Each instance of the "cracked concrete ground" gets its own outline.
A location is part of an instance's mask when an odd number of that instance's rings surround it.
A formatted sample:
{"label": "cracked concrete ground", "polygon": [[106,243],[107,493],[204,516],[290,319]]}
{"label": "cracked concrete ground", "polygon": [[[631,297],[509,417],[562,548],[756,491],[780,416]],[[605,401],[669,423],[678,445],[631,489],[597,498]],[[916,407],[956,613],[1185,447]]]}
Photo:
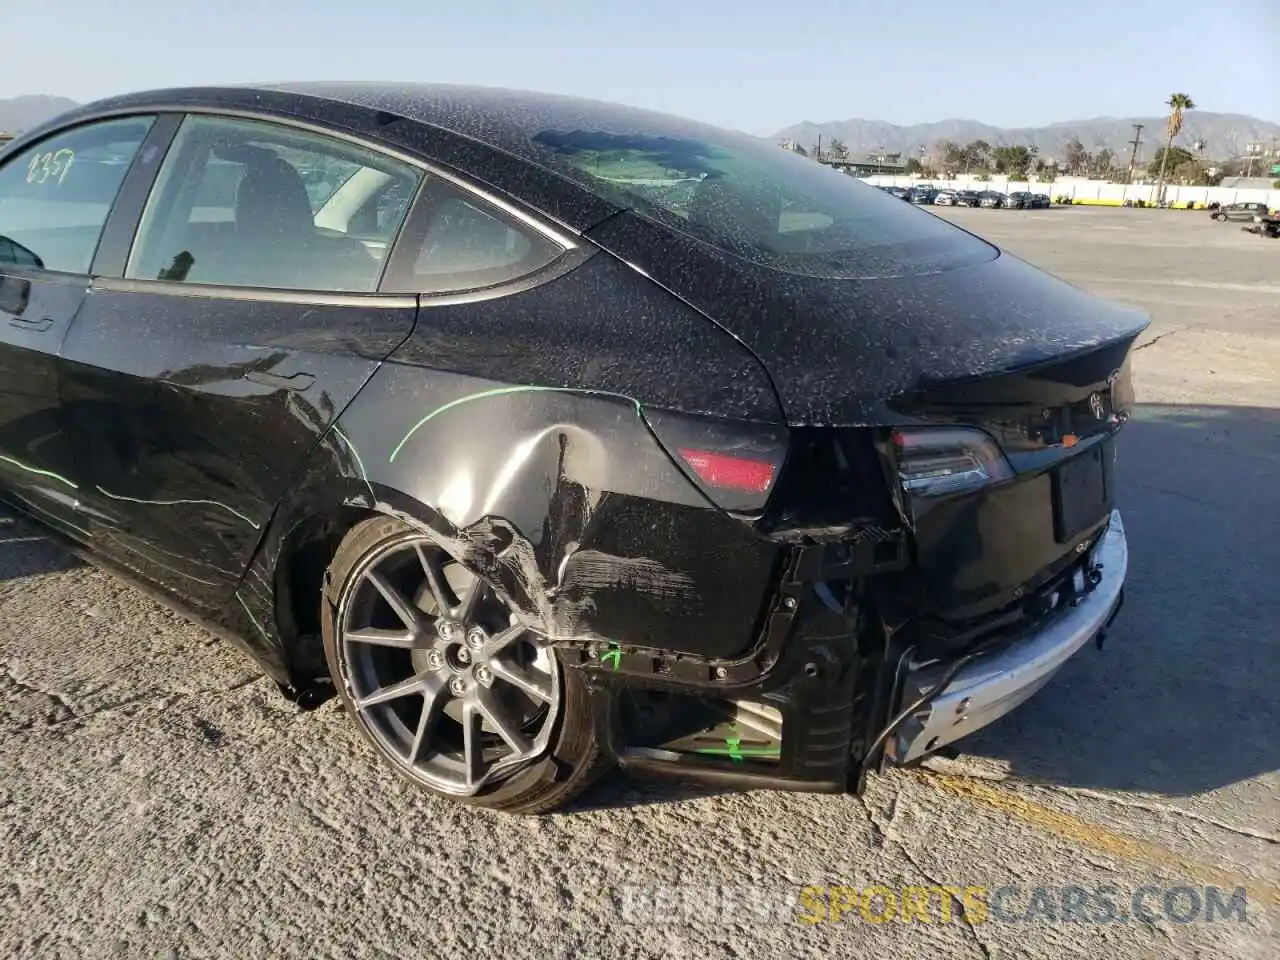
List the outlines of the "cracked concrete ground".
{"label": "cracked concrete ground", "polygon": [[[1017,712],[967,741],[959,759],[873,778],[865,798],[725,792],[611,778],[570,813],[521,820],[462,809],[422,796],[379,767],[335,704],[301,715],[234,650],[107,575],[74,562],[24,522],[0,518],[0,954],[17,957],[587,957],[622,956],[1193,957],[1270,958],[1280,955],[1280,700],[1280,590],[1280,243],[1248,236],[1197,213],[1070,209],[1043,211],[950,210],[946,215],[1073,282],[1147,308],[1155,318],[1135,362],[1142,409],[1121,443],[1122,501],[1133,554],[1128,602],[1104,651],[1083,650],[1053,683]],[[930,922],[869,923],[855,908],[835,923],[780,923],[737,911],[675,923],[628,925],[622,911],[624,886],[994,887],[1019,884],[1005,916],[1024,913],[1036,885],[1114,886],[1122,908],[1141,886],[1249,886],[1246,920],[1180,923],[1156,911],[1150,918],[1103,924],[968,916]]]}

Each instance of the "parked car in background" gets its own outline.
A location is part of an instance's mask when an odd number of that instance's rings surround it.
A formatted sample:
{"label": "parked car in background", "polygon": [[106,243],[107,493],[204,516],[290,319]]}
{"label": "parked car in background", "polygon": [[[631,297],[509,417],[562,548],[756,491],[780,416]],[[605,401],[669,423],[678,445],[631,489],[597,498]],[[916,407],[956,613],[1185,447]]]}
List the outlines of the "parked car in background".
{"label": "parked car in background", "polygon": [[1006,198],[1006,206],[1015,209],[1023,209],[1030,208],[1033,204],[1033,195],[1025,191],[1016,191],[1008,194]]}
{"label": "parked car in background", "polygon": [[947,188],[940,190],[936,193],[933,201],[935,205],[946,206],[951,206],[955,205],[957,194],[956,190]]}
{"label": "parked car in background", "polygon": [[905,187],[897,186],[891,186],[887,188],[887,192],[891,195],[902,200],[910,200],[910,189]]}
{"label": "parked car in background", "polygon": [[1007,203],[1006,195],[995,191],[986,190],[978,193],[979,206],[986,208],[1003,208]]}
{"label": "parked car in background", "polygon": [[1032,193],[1030,207],[1034,209],[1047,208],[1051,207],[1052,202],[1050,195],[1039,193]]}
{"label": "parked car in background", "polygon": [[[289,698],[310,708],[335,695],[371,750],[411,783],[446,798],[503,811],[541,813],[566,803],[612,764],[725,783],[826,791],[859,790],[879,763],[911,763],[1010,712],[1109,626],[1121,603],[1129,553],[1116,499],[1115,442],[1134,405],[1129,355],[1149,318],[1053,278],[970,233],[753,136],[607,103],[483,87],[318,83],[144,91],[80,107],[13,143],[0,165],[0,497],[105,567],[136,580],[249,652]],[[362,798],[382,816],[416,816],[400,792]]]}
{"label": "parked car in background", "polygon": [[963,206],[976,208],[980,205],[981,199],[978,191],[968,190],[958,190],[955,195],[954,205],[959,206]]}
{"label": "parked car in background", "polygon": [[911,188],[909,199],[912,203],[921,204],[932,204],[934,201],[938,192],[935,188],[930,185],[922,185]]}
{"label": "parked car in background", "polygon": [[1224,222],[1230,221],[1253,222],[1255,217],[1269,215],[1269,209],[1266,203],[1260,202],[1238,202],[1220,206],[1211,212],[1210,217],[1214,220]]}
{"label": "parked car in background", "polygon": [[1258,214],[1253,217],[1253,222],[1245,225],[1240,229],[1267,238],[1280,238],[1280,215],[1269,214]]}

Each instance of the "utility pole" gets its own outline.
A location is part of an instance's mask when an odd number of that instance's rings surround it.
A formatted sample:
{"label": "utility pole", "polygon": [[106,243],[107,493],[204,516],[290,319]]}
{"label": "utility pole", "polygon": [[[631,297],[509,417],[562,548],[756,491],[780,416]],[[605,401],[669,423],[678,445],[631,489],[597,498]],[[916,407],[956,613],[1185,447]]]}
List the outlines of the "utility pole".
{"label": "utility pole", "polygon": [[1128,169],[1128,182],[1132,183],[1136,165],[1136,160],[1141,142],[1141,132],[1145,125],[1135,123],[1133,126],[1135,134],[1134,138],[1129,142],[1132,146],[1131,157]]}
{"label": "utility pole", "polygon": [[1248,165],[1246,177],[1252,177],[1252,171],[1254,159],[1261,151],[1261,143],[1251,143],[1246,145],[1246,150]]}

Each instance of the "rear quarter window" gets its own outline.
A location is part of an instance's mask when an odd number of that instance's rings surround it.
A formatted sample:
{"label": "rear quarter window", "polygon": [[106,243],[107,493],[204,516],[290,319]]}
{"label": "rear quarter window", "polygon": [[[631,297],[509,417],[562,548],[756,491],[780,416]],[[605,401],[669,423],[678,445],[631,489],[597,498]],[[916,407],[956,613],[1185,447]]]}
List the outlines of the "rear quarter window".
{"label": "rear quarter window", "polygon": [[546,235],[469,191],[438,178],[428,181],[422,197],[399,242],[384,285],[388,291],[429,294],[464,292],[504,285],[541,271],[567,251]]}

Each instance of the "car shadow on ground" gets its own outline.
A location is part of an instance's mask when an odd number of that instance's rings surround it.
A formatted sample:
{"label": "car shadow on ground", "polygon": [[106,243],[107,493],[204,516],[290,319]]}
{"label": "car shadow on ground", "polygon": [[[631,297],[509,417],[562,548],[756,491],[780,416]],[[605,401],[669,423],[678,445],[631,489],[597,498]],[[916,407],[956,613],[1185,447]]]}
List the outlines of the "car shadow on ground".
{"label": "car shadow on ground", "polygon": [[26,522],[4,507],[0,507],[0,583],[76,568],[85,564],[74,556],[32,524]]}
{"label": "car shadow on ground", "polygon": [[1087,646],[1039,693],[1013,713],[958,745],[964,753],[1001,760],[1020,779],[1080,787],[1152,792],[1175,796],[1198,794],[1280,769],[1280,702],[1275,695],[1280,680],[1280,410],[1254,408],[1145,405],[1123,431],[1118,446],[1119,498],[1131,550],[1125,605],[1101,652]]}
{"label": "car shadow on ground", "polygon": [[634,807],[649,807],[672,803],[678,803],[710,797],[747,792],[747,788],[737,788],[652,775],[647,776],[631,775],[619,769],[611,771],[590,789],[560,811],[564,814],[576,814]]}

